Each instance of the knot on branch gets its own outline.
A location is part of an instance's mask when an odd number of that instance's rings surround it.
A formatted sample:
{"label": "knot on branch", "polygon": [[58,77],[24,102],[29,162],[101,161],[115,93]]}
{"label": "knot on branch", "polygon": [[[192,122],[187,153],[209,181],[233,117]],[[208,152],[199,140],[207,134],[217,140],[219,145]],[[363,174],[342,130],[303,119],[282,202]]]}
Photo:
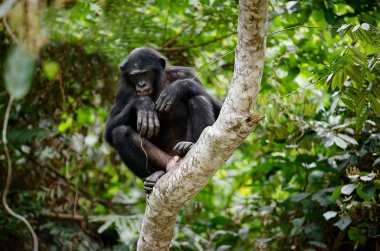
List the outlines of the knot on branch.
{"label": "knot on branch", "polygon": [[258,114],[249,114],[241,123],[239,126],[241,128],[235,128],[237,129],[236,132],[238,137],[242,139],[243,139],[251,132],[255,129],[259,122],[265,118],[266,117]]}
{"label": "knot on branch", "polygon": [[245,138],[257,125],[261,120],[265,118],[266,117],[258,114],[250,113],[238,114],[240,113],[231,113],[225,121],[221,121],[221,124],[217,125],[217,127],[221,129],[223,128],[228,132],[226,133],[236,134],[240,137]]}

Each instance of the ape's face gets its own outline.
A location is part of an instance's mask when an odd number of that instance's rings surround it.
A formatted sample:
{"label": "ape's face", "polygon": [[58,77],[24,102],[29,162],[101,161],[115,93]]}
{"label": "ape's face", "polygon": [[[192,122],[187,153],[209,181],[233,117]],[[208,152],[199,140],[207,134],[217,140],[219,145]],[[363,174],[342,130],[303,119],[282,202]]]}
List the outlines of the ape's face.
{"label": "ape's face", "polygon": [[139,48],[141,49],[134,50],[129,56],[124,64],[120,68],[125,79],[127,83],[134,87],[135,91],[138,96],[144,96],[152,94],[154,90],[158,88],[159,86],[160,77],[164,70],[166,62],[164,58],[160,57],[157,53],[149,49]]}
{"label": "ape's face", "polygon": [[129,72],[128,72],[126,77],[127,77],[129,83],[132,83],[135,88],[137,96],[143,96],[150,95],[153,91],[153,87],[154,73],[151,71],[144,69],[135,69]]}

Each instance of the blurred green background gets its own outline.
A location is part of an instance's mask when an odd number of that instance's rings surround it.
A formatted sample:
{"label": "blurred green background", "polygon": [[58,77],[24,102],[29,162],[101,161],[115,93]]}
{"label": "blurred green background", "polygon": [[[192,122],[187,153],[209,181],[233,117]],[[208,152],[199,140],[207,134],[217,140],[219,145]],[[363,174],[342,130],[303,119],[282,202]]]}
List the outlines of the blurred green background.
{"label": "blurred green background", "polygon": [[[181,1],[61,0],[19,1],[8,8],[8,3],[16,2],[7,0],[0,4],[0,116],[3,124],[10,95],[16,98],[11,108],[7,137],[13,168],[11,188],[7,198],[10,207],[30,221],[39,238],[41,250],[135,250],[145,203],[141,181],[135,178],[102,139],[105,122],[113,102],[119,79],[118,65],[133,48],[144,46],[156,48],[166,56],[172,64],[193,67],[210,93],[222,100],[228,91],[233,72],[238,14],[238,1],[201,0]],[[202,192],[185,205],[178,218],[171,250],[379,250],[380,244],[380,131],[380,8],[379,1],[313,0],[294,1],[270,0],[266,60],[262,84],[255,111],[267,117],[242,144]],[[2,250],[31,250],[32,241],[25,225],[8,214],[0,205],[0,241]],[[3,192],[7,173],[7,161],[1,140],[0,151],[0,185]]]}

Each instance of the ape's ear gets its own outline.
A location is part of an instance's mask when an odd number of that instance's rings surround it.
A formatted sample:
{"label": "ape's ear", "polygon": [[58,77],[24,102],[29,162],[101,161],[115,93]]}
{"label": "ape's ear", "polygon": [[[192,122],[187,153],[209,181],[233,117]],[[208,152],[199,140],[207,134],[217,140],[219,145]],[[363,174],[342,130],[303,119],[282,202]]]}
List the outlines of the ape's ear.
{"label": "ape's ear", "polygon": [[121,72],[123,72],[125,68],[125,65],[120,65],[119,68]]}
{"label": "ape's ear", "polygon": [[161,65],[164,70],[166,66],[166,60],[163,58],[159,58],[159,62]]}

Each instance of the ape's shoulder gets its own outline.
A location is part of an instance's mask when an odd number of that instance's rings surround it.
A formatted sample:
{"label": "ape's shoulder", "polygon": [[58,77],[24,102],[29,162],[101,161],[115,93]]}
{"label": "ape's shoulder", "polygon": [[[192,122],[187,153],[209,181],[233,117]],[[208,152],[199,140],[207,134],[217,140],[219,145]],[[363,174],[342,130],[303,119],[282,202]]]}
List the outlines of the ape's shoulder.
{"label": "ape's shoulder", "polygon": [[176,66],[170,66],[165,69],[165,73],[169,82],[173,82],[177,80],[184,79],[193,79],[198,82],[201,83],[199,79],[195,77],[194,70],[188,67]]}

